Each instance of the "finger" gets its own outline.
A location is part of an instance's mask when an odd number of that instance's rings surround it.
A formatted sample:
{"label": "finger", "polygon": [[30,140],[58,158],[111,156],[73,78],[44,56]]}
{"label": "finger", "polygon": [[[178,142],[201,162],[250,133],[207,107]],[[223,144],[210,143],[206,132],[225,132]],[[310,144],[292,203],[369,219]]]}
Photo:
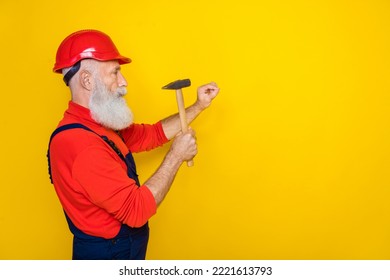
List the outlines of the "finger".
{"label": "finger", "polygon": [[204,93],[209,94],[210,94],[216,91],[218,89],[216,87],[212,86],[207,86],[209,87],[205,88]]}
{"label": "finger", "polygon": [[210,88],[216,88],[218,87],[216,83],[215,82],[211,82],[206,84],[205,84],[199,87],[199,89],[204,89],[206,90]]}
{"label": "finger", "polygon": [[176,135],[175,137],[178,137],[183,135],[183,132],[180,130]]}
{"label": "finger", "polygon": [[194,138],[196,134],[196,133],[190,126],[188,129],[188,133],[192,135]]}

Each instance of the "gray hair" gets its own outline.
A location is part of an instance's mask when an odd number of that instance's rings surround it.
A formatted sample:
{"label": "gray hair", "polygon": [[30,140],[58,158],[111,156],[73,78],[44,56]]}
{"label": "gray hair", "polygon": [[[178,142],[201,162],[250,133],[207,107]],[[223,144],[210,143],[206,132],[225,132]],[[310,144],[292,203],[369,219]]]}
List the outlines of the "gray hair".
{"label": "gray hair", "polygon": [[72,67],[66,67],[68,68],[63,68],[62,71],[62,75],[65,76],[66,74]]}
{"label": "gray hair", "polygon": [[[92,77],[94,77],[95,78],[98,72],[98,67],[99,63],[97,60],[91,59],[83,59],[81,62],[80,70],[78,71],[85,70],[86,70],[91,73]],[[62,74],[64,77],[72,67],[71,65],[71,67],[67,67],[62,69]],[[74,75],[70,80],[69,82],[69,86],[71,86],[73,81],[77,80],[79,78],[78,75]]]}

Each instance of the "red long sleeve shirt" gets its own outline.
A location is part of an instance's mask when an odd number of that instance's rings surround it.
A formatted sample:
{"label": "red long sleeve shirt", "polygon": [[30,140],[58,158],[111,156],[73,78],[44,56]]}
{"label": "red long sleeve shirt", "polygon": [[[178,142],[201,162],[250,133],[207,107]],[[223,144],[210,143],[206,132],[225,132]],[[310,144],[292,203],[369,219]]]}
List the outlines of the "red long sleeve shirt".
{"label": "red long sleeve shirt", "polygon": [[[150,190],[145,186],[138,187],[133,179],[129,178],[127,174],[127,166],[112,149],[97,135],[82,129],[70,129],[57,134],[53,139],[50,146],[50,155],[52,178],[56,192],[65,211],[77,228],[90,235],[106,238],[112,238],[118,233],[122,224],[126,224],[132,227],[140,227],[146,223],[150,217],[156,213],[156,202]],[[149,150],[162,145],[168,141],[163,131],[161,121],[153,125],[134,124],[120,132],[124,140],[124,143],[115,132],[104,127],[97,123],[91,118],[89,109],[81,106],[71,101],[59,126],[71,123],[79,123],[88,127],[98,134],[106,136],[115,143],[124,156],[129,152],[139,152]]]}

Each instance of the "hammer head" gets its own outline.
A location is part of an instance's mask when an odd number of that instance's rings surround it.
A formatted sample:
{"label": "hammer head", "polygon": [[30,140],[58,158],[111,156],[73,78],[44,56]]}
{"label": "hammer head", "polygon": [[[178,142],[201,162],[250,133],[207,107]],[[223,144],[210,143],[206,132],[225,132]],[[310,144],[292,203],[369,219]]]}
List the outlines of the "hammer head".
{"label": "hammer head", "polygon": [[180,89],[185,87],[189,87],[191,84],[191,83],[190,79],[184,79],[180,80],[177,80],[166,85],[161,89],[166,89],[175,90]]}

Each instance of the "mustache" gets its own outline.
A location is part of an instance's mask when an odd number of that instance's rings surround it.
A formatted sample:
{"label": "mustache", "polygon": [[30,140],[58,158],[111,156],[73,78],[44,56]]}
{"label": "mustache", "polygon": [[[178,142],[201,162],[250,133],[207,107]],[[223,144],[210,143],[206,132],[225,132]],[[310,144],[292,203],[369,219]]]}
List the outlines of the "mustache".
{"label": "mustache", "polygon": [[124,87],[120,87],[115,90],[115,95],[119,97],[122,97],[126,95],[127,93],[127,89]]}

